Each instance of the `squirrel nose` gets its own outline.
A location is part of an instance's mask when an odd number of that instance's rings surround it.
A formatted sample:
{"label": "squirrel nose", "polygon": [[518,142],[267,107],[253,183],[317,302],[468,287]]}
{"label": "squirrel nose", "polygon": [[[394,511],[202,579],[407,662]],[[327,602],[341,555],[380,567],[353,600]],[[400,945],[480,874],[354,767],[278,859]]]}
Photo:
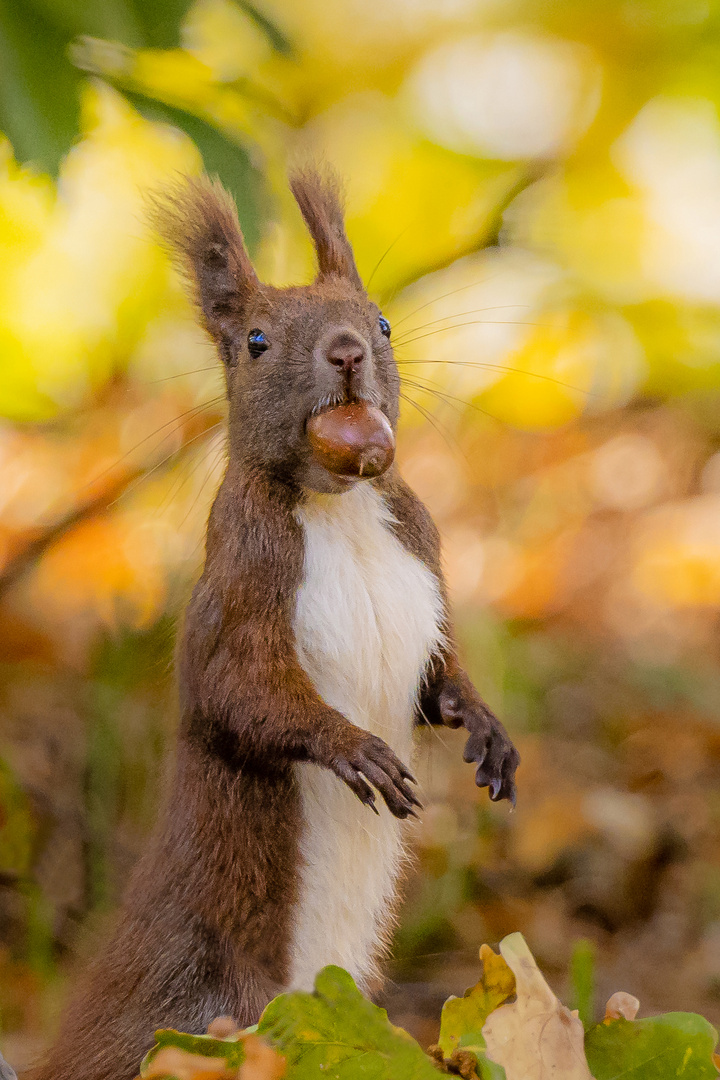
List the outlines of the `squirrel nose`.
{"label": "squirrel nose", "polygon": [[366,348],[363,342],[357,337],[348,333],[343,333],[336,336],[328,345],[325,350],[325,357],[329,363],[346,373],[353,373],[359,368],[366,356]]}

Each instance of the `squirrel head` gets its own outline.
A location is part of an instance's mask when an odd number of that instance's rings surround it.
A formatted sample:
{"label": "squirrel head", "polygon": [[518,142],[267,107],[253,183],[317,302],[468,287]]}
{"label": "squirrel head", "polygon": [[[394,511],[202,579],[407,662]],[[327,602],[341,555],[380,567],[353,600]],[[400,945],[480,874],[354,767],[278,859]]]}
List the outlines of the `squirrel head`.
{"label": "squirrel head", "polygon": [[[239,461],[310,489],[328,492],[342,492],[363,476],[363,466],[335,468],[333,462],[380,460],[361,444],[389,440],[390,450],[379,454],[383,464],[364,473],[377,476],[391,462],[398,414],[399,379],[390,341],[390,325],[363,287],[345,231],[339,184],[332,173],[307,170],[291,177],[291,187],[315,246],[318,269],[313,284],[279,289],[258,280],[245,246],[234,202],[218,181],[202,177],[184,182],[180,188],[156,201],[152,213],[154,225],[173,252],[190,283],[203,325],[213,340],[224,368],[229,402],[229,462]],[[322,456],[329,429],[331,449],[340,437],[342,454]],[[345,434],[356,447],[356,458],[347,457]],[[330,413],[342,413],[339,431]],[[324,426],[319,439],[312,438],[319,423]]]}

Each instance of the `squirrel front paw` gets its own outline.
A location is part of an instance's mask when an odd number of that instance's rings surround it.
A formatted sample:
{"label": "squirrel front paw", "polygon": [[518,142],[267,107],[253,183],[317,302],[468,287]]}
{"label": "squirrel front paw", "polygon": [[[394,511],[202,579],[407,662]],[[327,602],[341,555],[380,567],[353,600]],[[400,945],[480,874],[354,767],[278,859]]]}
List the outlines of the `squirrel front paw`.
{"label": "squirrel front paw", "polygon": [[476,764],[476,783],[478,787],[489,787],[491,801],[509,800],[514,807],[516,799],[515,773],[520,761],[520,757],[503,726],[480,697],[467,676],[463,673],[446,678],[438,697],[438,706],[444,723],[453,728],[464,726],[470,734],[462,758],[467,762]]}
{"label": "squirrel front paw", "polygon": [[375,787],[393,815],[402,819],[415,815],[414,807],[423,808],[412,790],[409,783],[416,783],[415,777],[383,740],[352,725],[322,762],[347,784],[362,802],[377,813]]}

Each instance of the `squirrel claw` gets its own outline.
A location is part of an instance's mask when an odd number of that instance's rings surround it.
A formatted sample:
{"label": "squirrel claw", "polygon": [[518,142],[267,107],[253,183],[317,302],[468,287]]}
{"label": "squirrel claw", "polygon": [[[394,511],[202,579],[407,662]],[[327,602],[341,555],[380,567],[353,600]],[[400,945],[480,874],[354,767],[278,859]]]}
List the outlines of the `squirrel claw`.
{"label": "squirrel claw", "polygon": [[495,802],[507,799],[514,807],[516,799],[515,773],[520,760],[519,755],[502,725],[479,696],[467,677],[462,673],[447,679],[438,697],[438,704],[443,719],[452,727],[463,725],[469,733],[463,754],[464,761],[476,764],[476,783],[478,787],[488,787],[491,801]]}
{"label": "squirrel claw", "polygon": [[391,813],[399,819],[411,815],[415,816],[413,808],[422,806],[409,787],[409,781],[415,782],[413,775],[381,738],[357,729],[356,744],[342,756],[335,756],[329,766],[351,788],[361,801],[378,813],[373,788],[380,794]]}

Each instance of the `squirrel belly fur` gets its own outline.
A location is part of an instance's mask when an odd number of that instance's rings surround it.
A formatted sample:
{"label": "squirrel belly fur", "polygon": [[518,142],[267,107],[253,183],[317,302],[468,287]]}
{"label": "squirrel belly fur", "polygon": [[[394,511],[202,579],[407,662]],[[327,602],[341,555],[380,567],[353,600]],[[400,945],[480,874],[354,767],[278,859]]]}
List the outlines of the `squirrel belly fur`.
{"label": "squirrel belly fur", "polygon": [[[443,608],[438,584],[430,570],[405,548],[392,530],[392,516],[380,492],[368,484],[343,495],[312,495],[298,512],[305,536],[305,571],[297,602],[295,632],[299,661],[321,697],[358,726],[382,738],[403,761],[411,762],[415,718],[424,671],[442,643]],[[358,799],[334,774],[310,763],[295,766],[301,792],[300,889],[291,941],[291,988],[311,989],[319,967],[332,962],[347,969],[363,989],[377,975],[376,962],[390,930],[396,883],[403,861],[403,823],[381,804],[378,815],[358,814]]]}
{"label": "squirrel belly fur", "polygon": [[467,729],[464,757],[493,800],[514,800],[518,751],[459,665],[435,527],[424,505],[403,481],[393,461],[401,387],[388,322],[363,287],[345,231],[337,183],[331,175],[309,171],[292,178],[292,189],[316,249],[318,272],[311,285],[277,289],[258,280],[245,247],[234,203],[219,184],[202,177],[184,182],[157,202],[153,219],[191,286],[198,313],[224,371],[228,402],[227,467],[209,515],[203,569],[188,605],[177,655],[181,716],[172,771],[159,822],[131,878],[112,934],[81,974],[63,1016],[58,1036],[34,1080],[132,1080],[159,1027],[201,1033],[215,1016],[230,1015],[242,1027],[255,1023],[268,1001],[287,988],[311,989],[317,970],[330,963],[346,967],[366,992],[372,991],[389,939],[406,846],[406,819],[421,809],[410,767],[414,725],[423,722]]}

